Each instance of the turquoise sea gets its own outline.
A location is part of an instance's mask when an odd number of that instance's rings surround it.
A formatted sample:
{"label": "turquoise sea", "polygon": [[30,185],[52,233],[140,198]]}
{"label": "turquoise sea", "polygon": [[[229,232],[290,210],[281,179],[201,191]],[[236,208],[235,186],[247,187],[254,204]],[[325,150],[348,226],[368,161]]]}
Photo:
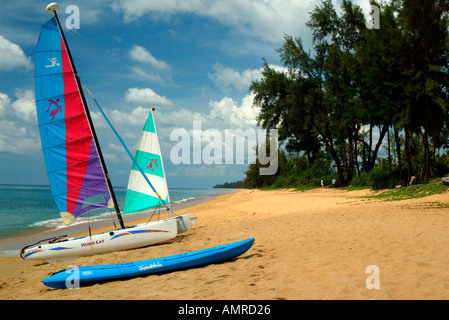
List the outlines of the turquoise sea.
{"label": "turquoise sea", "polygon": [[[53,229],[63,228],[64,226],[52,197],[49,186],[2,185],[0,185],[0,240],[6,239]],[[200,189],[174,188],[170,190],[170,195],[173,205],[179,204],[190,200],[197,199],[207,198],[231,192],[231,189]],[[114,217],[116,213],[106,212],[103,210],[98,210],[98,212],[90,213],[79,218],[79,223],[87,220],[104,219]],[[123,209],[126,193],[126,188],[122,187],[114,188],[120,208]]]}

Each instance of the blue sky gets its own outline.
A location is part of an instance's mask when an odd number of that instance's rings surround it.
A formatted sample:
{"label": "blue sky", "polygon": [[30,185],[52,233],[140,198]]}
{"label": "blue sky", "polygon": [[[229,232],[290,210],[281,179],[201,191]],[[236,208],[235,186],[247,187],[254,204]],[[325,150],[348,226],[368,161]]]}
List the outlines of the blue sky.
{"label": "blue sky", "polygon": [[[216,184],[243,179],[249,164],[175,165],[170,161],[170,151],[177,141],[170,141],[170,135],[177,127],[192,131],[193,121],[201,121],[202,130],[210,129],[225,130],[256,128],[255,121],[257,108],[252,107],[252,96],[248,89],[251,81],[259,78],[264,58],[271,65],[280,67],[280,61],[275,49],[281,47],[284,33],[301,37],[307,47],[311,45],[310,33],[305,26],[309,13],[319,1],[297,0],[150,0],[76,1],[59,1],[58,15],[63,25],[70,14],[65,12],[68,6],[75,5],[80,9],[80,28],[76,30],[64,30],[78,71],[85,86],[91,90],[129,147],[134,150],[150,107],[156,107],[156,119],[169,187],[211,187]],[[1,4],[0,21],[0,184],[48,184],[40,143],[34,103],[34,51],[42,24],[53,16],[44,12],[49,1],[22,0]],[[105,122],[91,99],[87,98],[111,177],[112,183],[117,186],[127,186],[131,161]],[[354,1],[367,11],[369,0]]]}

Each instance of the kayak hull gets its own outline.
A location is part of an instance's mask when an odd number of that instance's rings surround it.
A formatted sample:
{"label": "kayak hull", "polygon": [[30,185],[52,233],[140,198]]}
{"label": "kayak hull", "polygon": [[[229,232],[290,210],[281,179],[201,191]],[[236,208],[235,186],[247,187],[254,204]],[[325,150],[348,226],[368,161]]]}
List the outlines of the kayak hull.
{"label": "kayak hull", "polygon": [[92,266],[87,266],[60,271],[44,279],[43,284],[49,287],[58,289],[73,288],[90,285],[101,282],[110,281],[148,275],[152,274],[184,269],[218,263],[235,258],[243,254],[251,248],[254,242],[254,238],[205,249],[164,257],[134,262],[115,264]]}

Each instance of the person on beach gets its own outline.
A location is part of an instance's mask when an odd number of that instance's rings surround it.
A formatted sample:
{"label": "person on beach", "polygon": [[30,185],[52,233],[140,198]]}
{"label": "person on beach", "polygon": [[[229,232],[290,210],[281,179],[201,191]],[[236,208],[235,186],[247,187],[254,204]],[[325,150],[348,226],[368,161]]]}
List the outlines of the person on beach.
{"label": "person on beach", "polygon": [[322,178],[321,182],[321,186],[323,189],[324,185],[324,182]]}
{"label": "person on beach", "polygon": [[335,188],[336,186],[336,181],[335,177],[332,181],[332,187]]}

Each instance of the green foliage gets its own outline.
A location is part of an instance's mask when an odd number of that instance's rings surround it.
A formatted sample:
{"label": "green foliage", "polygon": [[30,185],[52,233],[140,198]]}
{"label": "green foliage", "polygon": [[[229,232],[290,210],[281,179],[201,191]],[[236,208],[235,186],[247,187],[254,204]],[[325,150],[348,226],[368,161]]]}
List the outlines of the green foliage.
{"label": "green foliage", "polygon": [[424,197],[449,191],[449,186],[438,184],[418,184],[398,189],[385,191],[377,195],[366,197],[372,199],[378,199],[391,201],[411,199],[421,198]]}
{"label": "green foliage", "polygon": [[242,181],[238,181],[234,182],[226,182],[223,184],[218,184],[213,187],[214,188],[232,188],[230,189],[239,188],[245,188],[244,182]]}
{"label": "green foliage", "polygon": [[[310,19],[307,23],[313,38],[313,50],[305,49],[301,38],[285,35],[282,47],[277,50],[287,72],[274,69],[265,62],[261,79],[253,82],[250,89],[254,96],[254,105],[261,109],[256,121],[265,129],[278,128],[279,140],[292,155],[280,162],[280,170],[275,176],[263,177],[258,176],[259,164],[251,164],[244,183],[247,187],[297,187],[303,185],[319,186],[322,178],[327,186],[335,177],[339,185],[368,186],[374,189],[391,188],[398,184],[405,185],[413,175],[422,183],[434,177],[448,173],[449,100],[449,6],[446,0],[397,0],[385,2],[371,1],[380,8],[380,29],[366,29],[364,16],[359,6],[347,0],[341,0],[339,10],[335,9],[333,0],[322,0],[310,14]],[[378,155],[385,148],[387,155],[382,158]]]}
{"label": "green foliage", "polygon": [[386,170],[375,168],[370,172],[369,177],[371,185],[372,190],[388,189],[393,188],[397,185],[401,183],[398,180],[397,175],[394,171],[390,172]]}
{"label": "green foliage", "polygon": [[356,187],[371,187],[372,185],[371,177],[370,174],[366,173],[363,173],[359,176],[357,176],[353,178],[350,184],[351,186]]}
{"label": "green foliage", "polygon": [[[246,187],[252,188],[259,187],[268,188],[266,187],[277,188],[289,188],[302,189],[306,186],[306,188],[319,187],[321,186],[321,180],[323,180],[325,186],[329,186],[332,184],[332,180],[338,178],[333,171],[330,158],[323,155],[315,161],[313,165],[310,165],[304,156],[299,157],[291,154],[289,157],[283,157],[282,164],[283,168],[276,176],[274,182],[272,177],[257,176],[256,171],[248,172],[251,170],[256,170],[257,164],[252,164],[247,172],[247,176],[244,182]],[[262,178],[264,181],[257,180]]]}

